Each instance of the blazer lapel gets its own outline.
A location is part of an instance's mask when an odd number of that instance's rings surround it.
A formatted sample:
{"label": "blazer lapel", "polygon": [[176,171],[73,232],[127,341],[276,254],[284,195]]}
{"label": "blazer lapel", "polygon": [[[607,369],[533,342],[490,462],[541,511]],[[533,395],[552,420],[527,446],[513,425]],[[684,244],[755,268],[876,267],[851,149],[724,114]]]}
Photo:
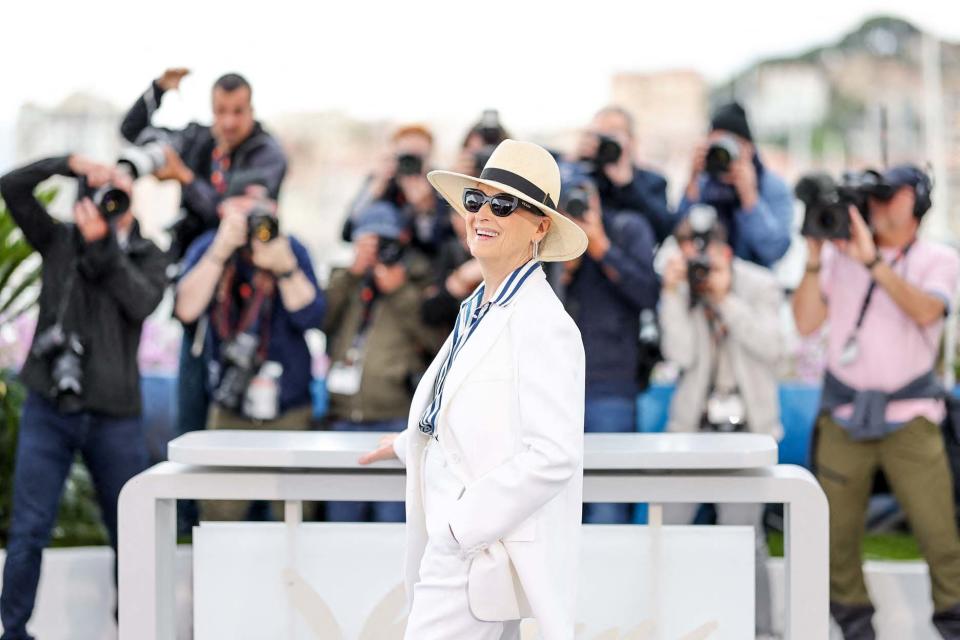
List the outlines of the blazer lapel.
{"label": "blazer lapel", "polygon": [[443,393],[443,402],[444,408],[448,406],[455,393],[471,372],[483,359],[506,326],[515,306],[512,304],[506,307],[492,305],[478,326],[473,334],[459,352],[445,381]]}

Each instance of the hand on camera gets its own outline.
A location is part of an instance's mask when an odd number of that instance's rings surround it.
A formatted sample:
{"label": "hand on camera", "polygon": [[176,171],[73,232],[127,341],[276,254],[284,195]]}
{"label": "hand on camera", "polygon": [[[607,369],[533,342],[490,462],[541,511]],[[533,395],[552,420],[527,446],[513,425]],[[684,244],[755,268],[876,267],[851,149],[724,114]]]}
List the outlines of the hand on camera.
{"label": "hand on camera", "polygon": [[587,253],[596,260],[600,260],[606,253],[610,245],[610,241],[603,226],[601,202],[597,193],[592,189],[588,197],[589,206],[580,219],[571,218],[584,232],[588,239]]}
{"label": "hand on camera", "polygon": [[699,184],[700,176],[705,172],[706,166],[706,157],[709,147],[709,142],[705,140],[697,144],[692,154],[691,171],[685,194],[688,200],[695,202],[699,200]]}
{"label": "hand on camera", "polygon": [[397,264],[387,265],[378,262],[373,268],[374,281],[377,291],[384,294],[390,294],[402,287],[406,282],[406,268],[402,262]]}
{"label": "hand on camera", "polygon": [[427,213],[433,210],[436,204],[433,189],[425,175],[413,175],[399,176],[397,179],[398,184],[406,200],[414,209],[418,213]]}
{"label": "hand on camera", "polygon": [[877,256],[877,250],[871,230],[864,220],[856,206],[850,205],[849,210],[851,225],[851,238],[847,240],[836,240],[835,244],[843,253],[865,265],[871,264]]}
{"label": "hand on camera", "polygon": [[683,254],[678,252],[669,257],[665,265],[662,277],[663,288],[667,291],[673,292],[677,291],[679,285],[687,280],[687,262]]}
{"label": "hand on camera", "polygon": [[355,256],[354,261],[350,268],[350,272],[356,276],[362,276],[367,272],[372,269],[377,262],[379,245],[379,237],[375,234],[365,234],[360,236],[355,240],[354,245]]}
{"label": "hand on camera", "polygon": [[175,90],[179,88],[179,85],[182,78],[190,73],[189,69],[185,68],[169,68],[156,80],[158,86],[164,91]]}
{"label": "hand on camera", "polygon": [[373,199],[377,199],[383,196],[390,181],[396,175],[396,158],[394,154],[390,153],[386,153],[381,157],[373,171],[369,187],[369,191],[370,195]]}
{"label": "hand on camera", "polygon": [[72,173],[76,175],[85,177],[87,182],[90,187],[97,188],[111,181],[115,174],[118,173],[115,167],[99,163],[89,158],[79,155],[71,155],[68,159],[68,166]]}
{"label": "hand on camera", "polygon": [[618,139],[617,142],[621,145],[622,151],[617,162],[612,164],[603,165],[603,172],[612,183],[619,187],[624,187],[632,183],[634,179],[634,167],[632,159],[628,152],[629,146],[626,140]]}
{"label": "hand on camera", "polygon": [[247,243],[248,235],[247,219],[246,212],[238,209],[225,209],[215,237],[209,251],[214,260],[222,264],[226,262],[234,253],[238,249]]}
{"label": "hand on camera", "polygon": [[171,146],[167,145],[164,148],[165,164],[153,174],[158,180],[175,180],[183,184],[188,184],[193,181],[194,175],[192,171],[187,167],[177,152]]}
{"label": "hand on camera", "polygon": [[378,448],[361,456],[358,460],[359,464],[365,465],[384,460],[397,459],[396,453],[394,449],[393,444],[399,434],[389,434],[384,436],[380,439]]}
{"label": "hand on camera", "polygon": [[713,259],[711,263],[710,271],[706,281],[704,293],[711,303],[718,305],[725,299],[732,287],[732,271],[730,262]]}
{"label": "hand on camera", "polygon": [[758,189],[756,169],[749,155],[741,153],[739,157],[731,162],[729,171],[723,180],[735,188],[739,197],[743,210],[752,210],[758,199]]}
{"label": "hand on camera", "polygon": [[256,239],[252,242],[252,260],[255,266],[278,275],[292,272],[297,268],[298,264],[297,260],[288,237],[281,235],[267,242]]}
{"label": "hand on camera", "polygon": [[74,205],[74,221],[82,236],[85,242],[89,244],[104,239],[109,234],[110,230],[109,225],[99,211],[96,206],[90,198],[83,198]]}

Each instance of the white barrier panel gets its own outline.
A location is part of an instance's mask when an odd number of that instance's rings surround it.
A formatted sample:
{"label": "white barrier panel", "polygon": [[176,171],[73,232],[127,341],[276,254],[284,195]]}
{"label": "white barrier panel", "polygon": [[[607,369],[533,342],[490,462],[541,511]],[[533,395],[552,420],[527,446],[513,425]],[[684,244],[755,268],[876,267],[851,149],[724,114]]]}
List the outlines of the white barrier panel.
{"label": "white barrier panel", "polygon": [[[403,590],[400,580],[403,538],[402,524],[301,524],[295,536],[296,551],[289,549],[287,527],[280,523],[206,523],[194,530],[194,640],[260,640],[267,637],[282,640],[401,640],[403,633]],[[585,526],[582,546],[577,638],[584,640],[740,640],[753,637],[754,569],[754,533],[747,527],[687,527]],[[524,628],[523,640],[537,637],[532,624]]]}

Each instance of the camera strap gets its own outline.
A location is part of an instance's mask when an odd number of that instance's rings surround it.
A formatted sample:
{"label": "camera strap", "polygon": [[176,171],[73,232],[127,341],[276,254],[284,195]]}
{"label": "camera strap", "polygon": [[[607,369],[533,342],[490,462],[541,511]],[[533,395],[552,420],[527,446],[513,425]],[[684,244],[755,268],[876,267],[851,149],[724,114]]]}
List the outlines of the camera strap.
{"label": "camera strap", "polygon": [[235,300],[234,286],[238,272],[237,257],[228,263],[217,289],[216,303],[211,313],[214,326],[220,339],[226,341],[233,340],[237,335],[259,327],[260,341],[257,355],[261,361],[265,358],[269,343],[273,298],[275,290],[275,280],[272,275],[259,269],[255,270],[250,283],[240,283],[237,292],[239,297],[236,323],[230,322]]}
{"label": "camera strap", "polygon": [[[872,277],[869,286],[860,308],[855,326],[845,344],[840,357],[840,363],[844,365],[852,364],[856,360],[859,355],[859,344],[858,337],[873,296],[878,284]],[[888,265],[892,268],[904,260],[908,253],[915,244],[915,239],[909,242]]]}

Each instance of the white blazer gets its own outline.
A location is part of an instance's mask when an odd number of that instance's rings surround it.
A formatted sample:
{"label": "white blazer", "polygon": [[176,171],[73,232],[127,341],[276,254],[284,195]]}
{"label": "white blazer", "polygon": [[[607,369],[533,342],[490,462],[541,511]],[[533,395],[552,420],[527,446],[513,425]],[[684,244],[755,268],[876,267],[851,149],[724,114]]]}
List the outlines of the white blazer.
{"label": "white blazer", "polygon": [[[480,620],[497,621],[535,617],[545,640],[573,639],[581,529],[584,426],[584,352],[580,332],[549,285],[541,268],[533,272],[507,307],[492,305],[459,354],[447,377],[438,425],[439,442],[450,467],[466,488],[448,518],[457,537],[463,554],[471,560],[468,578],[468,598],[472,614]],[[393,445],[406,467],[406,554],[404,575],[409,608],[427,540],[421,488],[421,461],[428,438],[418,430],[419,420],[432,395],[434,380],[450,346],[450,337],[416,388],[406,428]]]}

